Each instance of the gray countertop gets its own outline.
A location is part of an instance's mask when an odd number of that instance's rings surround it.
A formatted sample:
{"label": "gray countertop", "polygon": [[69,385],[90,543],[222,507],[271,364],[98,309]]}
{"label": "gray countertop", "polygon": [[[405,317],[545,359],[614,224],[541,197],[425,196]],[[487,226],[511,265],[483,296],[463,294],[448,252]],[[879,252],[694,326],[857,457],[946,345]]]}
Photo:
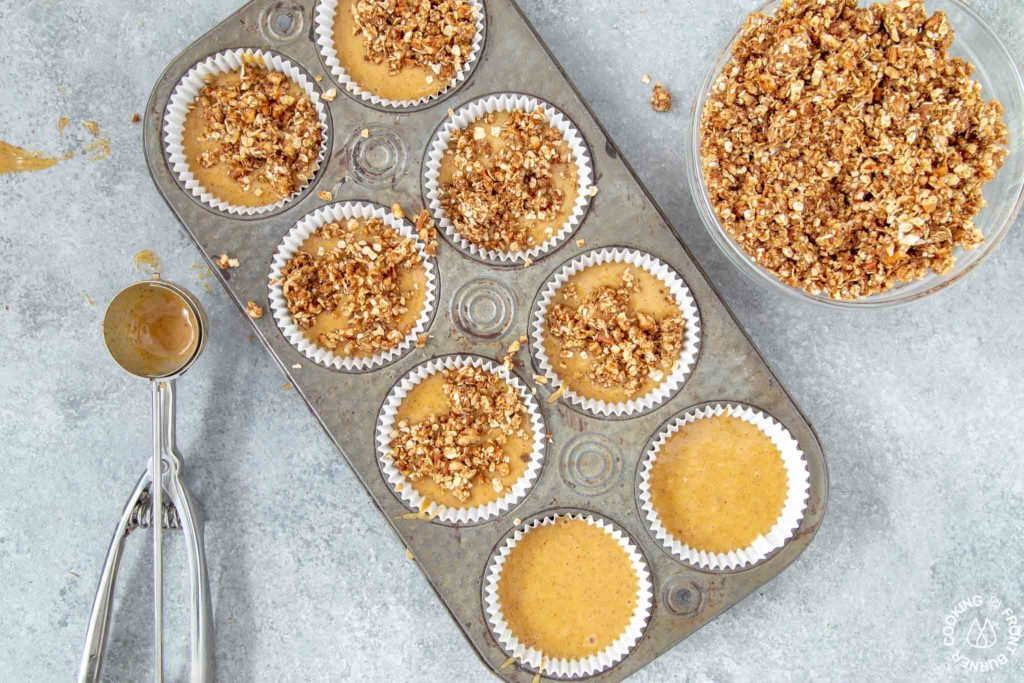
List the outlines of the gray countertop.
{"label": "gray countertop", "polygon": [[[208,519],[207,542],[215,607],[218,672],[224,681],[346,680],[475,681],[489,677],[357,481],[248,329],[150,183],[131,113],[142,110],[155,80],[173,56],[237,7],[231,0],[194,0],[141,7],[127,0],[69,2],[0,0],[0,141],[59,154],[93,141],[81,121],[96,120],[113,153],[106,159],[71,158],[46,171],[0,177],[0,681],[46,682],[74,677],[102,558],[123,502],[143,468],[149,445],[148,387],[118,370],[104,351],[99,327],[105,305],[116,291],[138,277],[131,256],[145,248],[160,254],[167,278],[192,288],[208,311],[213,332],[206,355],[180,384],[179,444]],[[1024,647],[988,675],[961,671],[942,633],[948,619],[961,635],[967,620],[991,616],[998,642],[985,652],[993,657],[1009,643],[1008,614],[1024,621],[1024,412],[1020,398],[1024,375],[1024,239],[1019,222],[992,258],[961,284],[910,307],[864,313],[822,310],[757,287],[726,261],[701,225],[685,184],[682,160],[690,97],[708,62],[755,2],[676,0],[522,0],[526,12],[818,432],[831,469],[831,506],[815,542],[786,572],[634,677],[636,681],[857,680],[1022,680]],[[148,679],[152,656],[149,548],[141,534],[130,541],[120,585],[107,672],[111,681]],[[183,546],[168,542],[169,672],[181,681],[187,643]],[[1019,64],[1024,63],[1024,4],[1011,0],[973,0],[977,10],[1002,35]],[[671,114],[652,113],[642,73],[665,82],[677,98]],[[975,595],[985,604],[951,614],[956,604]],[[56,122],[64,115],[72,121],[60,137]]]}

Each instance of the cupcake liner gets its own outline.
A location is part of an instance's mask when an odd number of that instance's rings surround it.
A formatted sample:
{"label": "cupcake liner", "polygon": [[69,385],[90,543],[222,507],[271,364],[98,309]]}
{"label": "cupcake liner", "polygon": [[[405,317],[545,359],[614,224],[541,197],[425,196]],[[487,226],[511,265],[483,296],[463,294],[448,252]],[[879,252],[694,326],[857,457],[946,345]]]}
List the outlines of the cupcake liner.
{"label": "cupcake liner", "polygon": [[[424,166],[424,185],[427,204],[436,222],[451,241],[463,251],[483,260],[502,263],[520,263],[535,259],[563,244],[579,225],[582,220],[590,199],[590,189],[593,183],[592,163],[584,138],[572,122],[555,107],[536,98],[520,94],[506,93],[487,96],[469,103],[452,113],[435,135],[429,147]],[[527,250],[508,252],[482,248],[463,238],[446,216],[441,204],[438,178],[442,159],[450,143],[453,131],[464,129],[487,113],[520,110],[530,112],[538,108],[544,112],[550,125],[561,132],[571,151],[576,164],[578,177],[577,194],[572,212],[565,224],[546,241]]]}
{"label": "cupcake liner", "polygon": [[477,9],[476,32],[470,54],[456,75],[441,92],[411,100],[395,100],[382,97],[360,87],[348,74],[340,62],[334,40],[334,26],[339,0],[321,0],[318,5],[315,20],[316,41],[325,64],[336,82],[348,93],[376,105],[392,108],[405,108],[412,107],[435,100],[454,90],[470,75],[482,50],[485,34],[485,9],[482,0],[466,0]]}
{"label": "cupcake liner", "polygon": [[[164,114],[164,139],[169,162],[172,170],[182,185],[203,203],[212,208],[229,214],[251,216],[273,211],[287,204],[310,185],[324,162],[328,146],[328,114],[312,79],[286,59],[275,53],[254,49],[235,49],[220,52],[205,59],[191,68],[181,80],[172,93]],[[282,73],[301,87],[310,98],[318,114],[321,130],[321,143],[318,158],[307,182],[289,196],[270,204],[259,206],[240,206],[222,200],[209,192],[192,173],[186,157],[183,140],[183,130],[187,115],[208,77],[240,69],[250,56],[255,57],[260,64],[269,70]]]}
{"label": "cupcake liner", "polygon": [[[647,451],[641,469],[639,487],[641,504],[650,528],[656,537],[671,554],[694,565],[711,570],[741,568],[758,563],[792,538],[804,515],[809,495],[809,473],[804,456],[796,440],[783,425],[764,413],[748,406],[721,403],[688,412],[674,419],[662,429]],[[684,425],[706,418],[724,414],[734,416],[755,426],[768,437],[780,452],[787,475],[788,492],[781,513],[769,533],[757,537],[748,547],[725,553],[710,553],[694,549],[674,537],[664,528],[651,500],[650,477],[659,450],[669,438]]]}
{"label": "cupcake liner", "polygon": [[[453,355],[433,359],[414,368],[395,385],[384,402],[377,425],[376,436],[379,462],[386,480],[408,506],[435,519],[454,524],[473,524],[495,518],[522,500],[535,482],[541,470],[545,448],[545,427],[537,402],[528,387],[513,373],[503,366],[480,356]],[[448,368],[470,366],[494,373],[518,391],[529,414],[533,438],[533,449],[526,470],[505,494],[496,500],[484,505],[463,508],[451,507],[427,500],[394,465],[390,453],[390,441],[397,411],[402,401],[415,386],[429,376]]]}
{"label": "cupcake liner", "polygon": [[[308,358],[323,366],[350,372],[360,372],[384,365],[401,356],[412,348],[418,336],[424,332],[431,320],[436,298],[436,266],[411,225],[397,218],[382,206],[360,202],[340,202],[327,205],[303,217],[287,234],[275,253],[269,278],[269,298],[274,317],[281,331],[291,344]],[[415,241],[426,275],[425,295],[423,309],[412,329],[396,347],[372,356],[360,357],[342,356],[320,346],[307,338],[290,313],[282,288],[282,269],[311,234],[326,223],[353,219],[363,220],[377,218],[402,235]]]}
{"label": "cupcake liner", "polygon": [[602,416],[634,416],[649,411],[673,395],[686,380],[695,365],[701,342],[700,316],[695,301],[681,277],[670,267],[651,255],[631,249],[617,248],[605,248],[586,253],[565,264],[546,282],[533,312],[531,337],[538,365],[542,373],[550,380],[554,392],[564,384],[554,369],[554,364],[547,354],[544,339],[548,308],[560,287],[577,273],[591,266],[609,263],[627,263],[643,269],[663,281],[676,301],[684,320],[684,339],[679,358],[673,369],[660,384],[642,396],[625,402],[613,403],[585,397],[566,387],[564,396],[577,406],[589,413]]}
{"label": "cupcake liner", "polygon": [[[561,678],[580,678],[595,675],[615,665],[629,654],[643,635],[650,616],[653,597],[653,586],[646,562],[642,554],[629,537],[614,524],[592,514],[575,513],[554,515],[535,520],[512,534],[492,557],[485,580],[484,597],[486,617],[495,638],[512,657],[543,675]],[[519,641],[512,632],[502,613],[498,590],[502,569],[512,550],[525,535],[536,528],[555,524],[562,517],[584,521],[607,532],[627,552],[638,581],[637,605],[624,633],[603,650],[591,656],[573,659],[545,657],[542,652]]]}

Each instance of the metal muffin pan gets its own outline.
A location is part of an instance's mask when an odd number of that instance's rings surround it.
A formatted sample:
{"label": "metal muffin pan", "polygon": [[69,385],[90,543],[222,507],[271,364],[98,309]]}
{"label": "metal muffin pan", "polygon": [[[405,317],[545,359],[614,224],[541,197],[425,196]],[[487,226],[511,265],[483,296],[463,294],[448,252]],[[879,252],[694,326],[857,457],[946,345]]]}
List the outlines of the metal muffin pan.
{"label": "metal muffin pan", "polygon": [[[504,680],[528,682],[536,673],[512,662],[493,637],[482,607],[482,584],[492,553],[515,525],[549,512],[586,511],[608,519],[628,533],[646,557],[655,584],[655,603],[645,634],[627,658],[589,680],[619,682],[782,572],[807,547],[822,521],[828,494],[827,466],[814,431],[772,373],[549,51],[512,0],[486,0],[487,35],[478,65],[462,86],[431,102],[399,112],[369,106],[341,92],[329,106],[332,121],[328,155],[311,186],[279,210],[252,217],[232,217],[205,207],[179,185],[167,162],[162,139],[163,111],[176,84],[195,63],[220,50],[238,47],[273,50],[314,75],[321,74],[320,92],[336,87],[313,39],[315,0],[257,0],[244,6],[173,59],[154,87],[144,117],[143,147],[153,182],[241,311],[251,299],[269,312],[253,324],[256,333],[346,459],[485,664]],[[382,476],[373,439],[379,410],[395,382],[412,368],[432,358],[450,354],[476,354],[499,360],[511,342],[528,333],[529,316],[537,292],[557,268],[583,251],[574,244],[581,237],[589,249],[608,246],[629,247],[655,255],[682,276],[699,308],[702,330],[700,355],[685,385],[655,409],[635,418],[600,419],[578,411],[564,399],[549,405],[550,385],[537,387],[537,398],[551,438],[537,483],[521,502],[492,521],[464,527],[430,522],[412,514]],[[427,347],[410,351],[383,368],[363,373],[343,373],[311,362],[285,339],[269,310],[268,275],[275,250],[295,223],[324,204],[315,194],[322,189],[333,193],[335,201],[358,200],[389,206],[398,202],[410,217],[426,205],[421,190],[421,167],[430,139],[450,109],[495,92],[520,92],[551,103],[573,121],[589,145],[598,192],[574,237],[525,268],[499,266],[468,258],[441,237],[438,253],[438,298]],[[637,468],[647,443],[668,419],[696,405],[714,401],[747,403],[778,419],[800,443],[810,475],[809,499],[800,527],[786,545],[755,566],[735,571],[702,571],[673,558],[652,535],[636,501]],[[526,381],[537,371],[531,352],[519,351],[517,374]],[[212,260],[223,252],[239,259],[241,267],[222,272]],[[368,140],[357,133],[366,127],[372,132]]]}

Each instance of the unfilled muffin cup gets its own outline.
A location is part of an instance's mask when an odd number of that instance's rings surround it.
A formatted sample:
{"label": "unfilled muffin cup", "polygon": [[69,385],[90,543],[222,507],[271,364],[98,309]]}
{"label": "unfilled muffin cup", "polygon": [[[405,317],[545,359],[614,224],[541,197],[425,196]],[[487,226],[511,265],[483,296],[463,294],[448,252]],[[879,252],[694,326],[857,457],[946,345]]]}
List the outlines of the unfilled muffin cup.
{"label": "unfilled muffin cup", "polygon": [[325,64],[334,79],[345,91],[363,101],[384,107],[402,109],[413,107],[436,100],[453,91],[466,80],[473,70],[481,54],[484,42],[486,21],[485,9],[482,0],[468,0],[468,4],[473,5],[476,9],[476,32],[469,57],[465,60],[453,79],[448,82],[445,88],[434,94],[407,100],[390,99],[376,94],[362,87],[355,82],[342,65],[335,45],[334,26],[340,0],[321,0],[318,4],[314,22],[315,26],[316,41]]}
{"label": "unfilled muffin cup", "polygon": [[[555,514],[537,519],[515,530],[495,552],[489,561],[484,580],[484,607],[488,624],[495,638],[507,653],[530,669],[544,675],[558,678],[577,679],[595,675],[619,663],[632,651],[643,635],[651,614],[653,595],[652,579],[644,556],[628,535],[613,523],[592,513],[581,512],[565,514]],[[637,581],[636,605],[625,629],[617,639],[596,654],[574,659],[551,657],[519,640],[514,634],[502,611],[499,589],[503,568],[512,551],[526,535],[537,528],[552,525],[563,519],[582,521],[607,533],[625,552]],[[595,602],[603,600],[603,595],[594,595]]]}
{"label": "unfilled muffin cup", "polygon": [[[805,512],[809,493],[809,473],[805,459],[797,441],[783,425],[765,413],[745,405],[720,403],[686,412],[663,426],[645,452],[641,467],[638,485],[640,502],[649,528],[664,547],[675,557],[700,568],[712,570],[727,570],[749,567],[765,559],[769,554],[785,545],[799,527]],[[750,545],[727,552],[708,552],[690,547],[685,541],[674,537],[665,527],[652,501],[651,484],[652,471],[660,449],[683,426],[697,421],[724,415],[730,415],[754,426],[767,437],[779,452],[787,477],[787,492],[781,512],[769,531],[758,536]]]}
{"label": "unfilled muffin cup", "polygon": [[[173,91],[165,111],[163,123],[165,150],[172,170],[179,182],[202,203],[216,210],[233,215],[252,216],[266,213],[281,208],[301,194],[312,183],[324,161],[328,149],[329,129],[329,116],[314,81],[304,71],[276,53],[255,49],[234,49],[217,53],[194,65],[181,80]],[[247,62],[247,58],[254,58],[268,70],[282,73],[301,87],[316,109],[320,124],[321,137],[320,152],[305,184],[287,196],[267,205],[253,206],[236,205],[219,198],[202,185],[190,168],[184,146],[184,126],[190,109],[210,77],[239,70]]]}
{"label": "unfilled muffin cup", "polygon": [[[376,441],[379,466],[386,481],[407,506],[429,518],[456,525],[476,524],[493,519],[520,502],[534,485],[542,467],[546,442],[546,428],[537,403],[526,384],[504,366],[482,357],[467,355],[452,355],[433,359],[414,368],[393,387],[384,402],[377,422]],[[481,505],[462,507],[455,507],[428,500],[394,464],[390,445],[397,414],[403,401],[415,387],[427,378],[446,369],[468,366],[494,374],[515,389],[525,406],[532,435],[530,458],[524,471],[510,488],[494,501]]]}
{"label": "unfilled muffin cup", "polygon": [[[302,218],[287,234],[275,253],[269,278],[269,300],[274,317],[283,334],[293,346],[311,360],[323,366],[349,372],[362,372],[382,366],[402,356],[413,348],[419,335],[424,333],[431,320],[435,306],[437,281],[436,264],[410,224],[396,217],[384,207],[366,202],[339,202],[322,207]],[[327,223],[353,219],[364,221],[373,218],[379,219],[402,236],[413,240],[421,259],[426,281],[423,308],[412,329],[396,347],[370,356],[344,356],[323,347],[309,339],[295,321],[289,309],[282,287],[282,270],[314,232]]]}
{"label": "unfilled muffin cup", "polygon": [[685,282],[672,268],[650,254],[627,248],[601,248],[578,256],[562,266],[551,276],[542,288],[531,317],[531,343],[538,368],[550,381],[552,389],[557,393],[565,382],[555,371],[554,362],[548,355],[545,343],[548,310],[559,289],[576,274],[592,266],[611,263],[624,263],[645,270],[665,284],[679,309],[684,322],[683,341],[679,356],[672,370],[660,383],[643,395],[627,401],[615,403],[583,396],[565,385],[564,395],[571,403],[592,415],[605,416],[637,416],[650,411],[672,396],[684,383],[695,366],[701,343],[701,329],[698,308]]}
{"label": "unfilled muffin cup", "polygon": [[[437,224],[452,244],[465,253],[478,259],[499,264],[523,264],[536,259],[564,244],[579,226],[585,215],[592,194],[593,176],[591,157],[584,138],[570,119],[549,103],[524,94],[507,93],[487,96],[470,102],[452,113],[434,135],[425,158],[423,178],[425,201]],[[465,129],[486,114],[496,112],[524,111],[531,112],[539,108],[546,115],[548,124],[560,132],[572,155],[577,173],[577,193],[569,216],[561,227],[547,240],[526,250],[514,251],[502,251],[478,246],[461,235],[449,219],[441,204],[439,175],[443,158],[455,131]]]}

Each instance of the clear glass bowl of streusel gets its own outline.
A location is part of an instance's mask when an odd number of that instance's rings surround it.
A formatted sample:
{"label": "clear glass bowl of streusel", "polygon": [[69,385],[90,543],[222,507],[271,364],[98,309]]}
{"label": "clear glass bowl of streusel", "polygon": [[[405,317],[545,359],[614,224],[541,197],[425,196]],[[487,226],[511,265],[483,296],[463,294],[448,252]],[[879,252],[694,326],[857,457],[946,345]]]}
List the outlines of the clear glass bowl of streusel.
{"label": "clear glass bowl of streusel", "polygon": [[[811,291],[796,284],[790,284],[754,259],[734,238],[723,224],[709,190],[702,157],[702,116],[717,81],[732,59],[734,43],[744,34],[742,27],[719,53],[702,83],[691,110],[691,137],[687,162],[688,179],[695,203],[713,238],[736,266],[754,280],[798,298],[832,306],[854,308],[883,307],[915,301],[947,287],[973,270],[993,252],[1014,224],[1024,203],[1024,83],[1013,59],[999,38],[968,5],[960,0],[925,0],[924,7],[930,17],[936,12],[945,13],[954,36],[948,51],[950,57],[959,57],[974,66],[973,79],[981,85],[981,99],[998,100],[1004,109],[1002,120],[1008,130],[1007,154],[1000,170],[984,184],[982,191],[987,204],[973,219],[982,241],[970,250],[959,244],[951,249],[954,262],[940,274],[928,269],[923,276],[894,284],[890,289],[852,297],[835,296],[826,289]],[[784,2],[774,0],[759,7],[756,11],[771,17]],[[897,240],[912,240],[900,227]],[[778,227],[768,224],[769,232],[777,231]],[[861,7],[869,6],[865,0],[858,0]],[[781,233],[787,240],[790,233],[783,229]]]}

